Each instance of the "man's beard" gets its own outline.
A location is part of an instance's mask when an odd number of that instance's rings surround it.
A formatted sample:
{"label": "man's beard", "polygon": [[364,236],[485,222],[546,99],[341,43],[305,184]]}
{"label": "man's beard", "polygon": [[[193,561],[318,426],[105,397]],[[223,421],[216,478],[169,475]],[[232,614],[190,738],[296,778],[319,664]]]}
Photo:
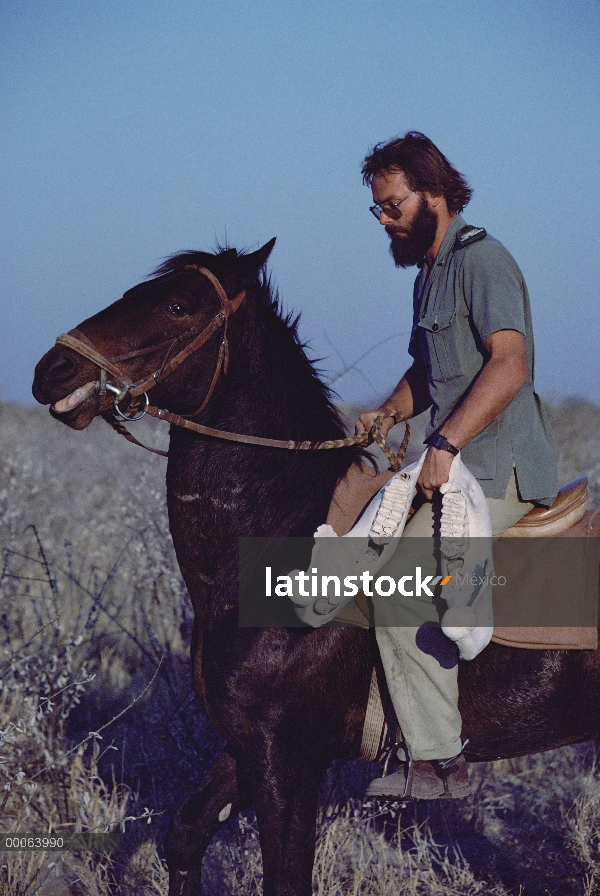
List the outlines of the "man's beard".
{"label": "man's beard", "polygon": [[417,264],[422,261],[426,252],[434,242],[437,229],[437,216],[428,206],[425,198],[421,196],[421,201],[417,212],[409,227],[408,232],[400,232],[390,225],[386,226],[386,230],[391,239],[390,252],[397,267],[406,268]]}

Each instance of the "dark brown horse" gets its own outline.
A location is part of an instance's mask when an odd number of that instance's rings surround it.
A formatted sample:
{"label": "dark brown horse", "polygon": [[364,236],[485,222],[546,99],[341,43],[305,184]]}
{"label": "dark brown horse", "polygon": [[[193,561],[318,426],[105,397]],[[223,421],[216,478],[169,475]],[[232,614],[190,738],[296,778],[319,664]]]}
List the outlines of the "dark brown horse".
{"label": "dark brown horse", "polygon": [[[360,453],[358,448],[314,452],[288,451],[224,441],[172,426],[167,473],[168,508],[173,542],[195,612],[192,657],[195,686],[210,719],[228,743],[201,787],[176,813],[166,844],[171,896],[201,894],[201,863],[206,847],[224,819],[250,805],[256,808],[263,859],[265,896],[310,896],[318,793],[321,778],[334,758],[357,758],[376,646],[371,632],[348,627],[247,629],[238,626],[238,536],[310,536],[326,516],[334,485]],[[295,324],[282,317],[261,272],[272,247],[271,242],[256,253],[186,253],[171,258],[154,276],[78,327],[74,343],[54,346],[37,365],[33,393],[38,402],[51,405],[51,413],[74,429],[82,429],[111,405],[105,382],[122,391],[111,364],[128,382],[151,388],[152,404],[183,416],[196,414],[213,385],[210,401],[195,421],[221,429],[277,439],[337,439],[344,435],[339,418],[297,338]],[[600,658],[595,652],[515,650],[492,643],[476,660],[459,666],[460,704],[469,761],[518,756],[596,737],[600,730]],[[227,375],[214,376],[224,365],[223,323],[227,323],[229,366]],[[180,355],[183,347],[208,332],[202,347],[188,356]],[[136,390],[117,397],[124,409]],[[202,269],[208,269],[224,287],[226,296]],[[220,314],[219,330],[209,330]]]}

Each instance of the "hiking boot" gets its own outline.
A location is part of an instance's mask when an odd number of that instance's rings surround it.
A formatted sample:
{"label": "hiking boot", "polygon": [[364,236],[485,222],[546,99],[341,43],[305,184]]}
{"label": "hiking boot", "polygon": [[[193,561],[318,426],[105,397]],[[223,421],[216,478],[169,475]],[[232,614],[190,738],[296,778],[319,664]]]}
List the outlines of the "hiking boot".
{"label": "hiking boot", "polygon": [[384,800],[402,800],[452,798],[463,798],[469,795],[471,791],[466,763],[463,753],[451,759],[427,761],[421,760],[403,763],[401,768],[394,773],[372,781],[366,792],[366,796]]}

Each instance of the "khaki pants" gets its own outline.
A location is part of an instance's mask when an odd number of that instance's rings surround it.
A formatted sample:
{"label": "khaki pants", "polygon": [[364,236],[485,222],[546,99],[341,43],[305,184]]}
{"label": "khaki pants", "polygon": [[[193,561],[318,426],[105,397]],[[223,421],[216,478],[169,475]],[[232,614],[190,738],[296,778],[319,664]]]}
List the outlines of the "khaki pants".
{"label": "khaki pants", "polygon": [[[439,615],[434,598],[395,596],[388,598],[377,596],[373,598],[377,640],[393,705],[405,740],[411,750],[412,758],[421,760],[448,759],[461,752],[461,719],[458,707],[458,668],[456,648],[441,632]],[[404,531],[402,539],[419,538],[423,541],[416,551],[410,550],[410,562],[421,566],[423,576],[439,574],[433,550],[433,505],[427,502],[415,514]],[[488,499],[493,535],[497,537],[513,525],[535,505],[519,500],[514,470],[503,499]],[[389,562],[379,575],[390,575],[397,580],[403,573],[401,544]],[[399,618],[399,613],[404,623],[402,627],[394,626],[392,621]]]}

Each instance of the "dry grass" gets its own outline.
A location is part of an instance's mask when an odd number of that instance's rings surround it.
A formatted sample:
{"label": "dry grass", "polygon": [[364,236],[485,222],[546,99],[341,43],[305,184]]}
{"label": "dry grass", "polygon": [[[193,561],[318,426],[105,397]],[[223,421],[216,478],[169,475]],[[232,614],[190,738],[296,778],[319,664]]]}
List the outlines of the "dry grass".
{"label": "dry grass", "polygon": [[[0,853],[1,896],[81,894],[166,894],[167,881],[159,847],[172,810],[204,775],[221,743],[203,716],[191,688],[187,655],[192,615],[169,539],[164,496],[164,461],[126,444],[100,422],[81,434],[68,431],[40,409],[0,404],[0,539],[3,549],[0,615],[0,830],[24,832],[123,831],[119,853]],[[314,888],[319,896],[410,894],[600,894],[600,779],[596,774],[593,749],[587,745],[516,761],[474,767],[475,797],[454,806],[428,805],[381,815],[359,799],[373,769],[360,763],[336,764],[324,784]],[[207,894],[260,894],[261,866],[254,816],[228,821],[206,855],[204,871]],[[600,410],[579,401],[552,409],[561,451],[561,479],[589,473],[595,505],[600,505],[600,455],[595,442]],[[164,445],[165,432],[149,425],[142,437]]]}

